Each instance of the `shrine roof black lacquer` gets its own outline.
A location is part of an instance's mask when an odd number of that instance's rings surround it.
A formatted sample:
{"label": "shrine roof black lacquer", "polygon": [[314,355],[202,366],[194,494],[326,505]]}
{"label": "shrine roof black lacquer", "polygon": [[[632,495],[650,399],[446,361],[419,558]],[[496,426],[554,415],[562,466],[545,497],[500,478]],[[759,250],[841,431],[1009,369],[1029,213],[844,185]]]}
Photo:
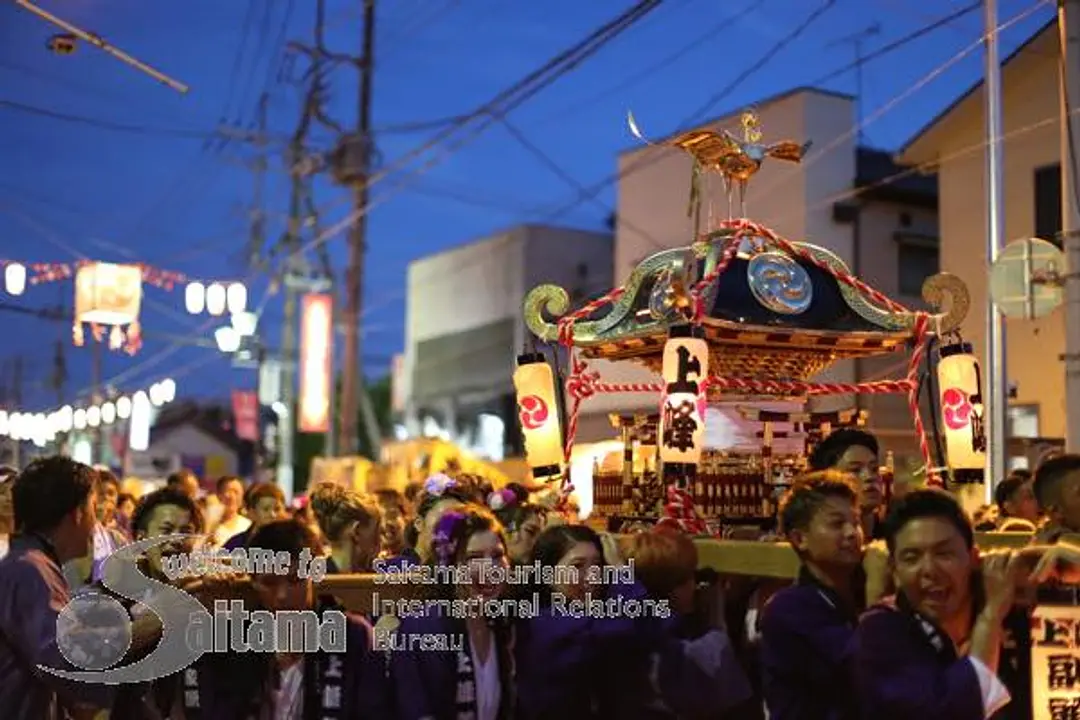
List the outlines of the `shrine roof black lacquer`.
{"label": "shrine roof black lacquer", "polygon": [[[700,320],[712,349],[710,372],[716,375],[807,381],[838,360],[874,356],[903,350],[914,338],[915,313],[882,307],[869,293],[836,278],[851,275],[845,263],[830,250],[807,243],[790,242],[792,252],[764,238],[742,238],[737,255],[702,293],[705,311]],[[620,298],[573,324],[573,343],[587,358],[632,359],[658,371],[669,326],[683,320],[688,289],[717,268],[734,232],[723,229],[704,236],[691,246],[661,251],[643,260],[628,277]],[[957,276],[943,273],[928,278],[923,288],[923,300],[940,312],[931,318],[933,330],[944,333],[957,328],[966,316],[970,302],[967,288]],[[571,311],[569,293],[554,284],[535,287],[524,300],[525,324],[540,339],[553,343],[559,337],[559,319]]]}

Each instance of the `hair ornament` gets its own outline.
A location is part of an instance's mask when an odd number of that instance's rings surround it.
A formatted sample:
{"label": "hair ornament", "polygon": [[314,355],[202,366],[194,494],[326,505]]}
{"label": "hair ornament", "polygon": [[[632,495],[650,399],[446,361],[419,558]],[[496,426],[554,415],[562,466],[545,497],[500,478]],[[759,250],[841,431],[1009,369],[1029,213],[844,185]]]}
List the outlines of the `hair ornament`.
{"label": "hair ornament", "polygon": [[450,565],[456,555],[458,540],[455,536],[456,527],[466,518],[464,514],[455,510],[451,510],[442,514],[435,526],[432,536],[432,545],[437,559],[440,565]]}
{"label": "hair ornament", "polygon": [[490,509],[497,512],[515,505],[517,500],[517,496],[511,489],[502,489],[490,493],[487,498],[487,504]]}
{"label": "hair ornament", "polygon": [[429,495],[436,496],[441,496],[449,489],[456,486],[457,482],[445,474],[438,473],[429,477],[424,484],[424,492]]}

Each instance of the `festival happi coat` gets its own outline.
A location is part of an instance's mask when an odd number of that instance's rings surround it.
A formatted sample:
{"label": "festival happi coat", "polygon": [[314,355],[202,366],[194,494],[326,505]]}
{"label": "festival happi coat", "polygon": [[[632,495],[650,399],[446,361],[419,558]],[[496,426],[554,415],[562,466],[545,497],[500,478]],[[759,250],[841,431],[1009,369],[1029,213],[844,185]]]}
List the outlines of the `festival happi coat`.
{"label": "festival happi coat", "polygon": [[[583,400],[598,393],[656,393],[661,399],[657,443],[665,470],[661,497],[662,514],[693,533],[707,532],[700,503],[680,472],[673,478],[667,466],[699,463],[706,405],[732,398],[757,400],[806,399],[820,395],[897,393],[906,395],[929,484],[940,484],[919,406],[919,377],[930,339],[954,333],[966,316],[971,299],[960,278],[943,272],[925,280],[922,298],[937,312],[910,309],[860,280],[834,252],[813,244],[791,240],[750,219],[735,217],[701,228],[702,177],[709,172],[723,178],[730,207],[737,192],[741,211],[746,184],[769,157],[799,163],[811,145],[786,141],[764,146],[756,116],[743,115],[743,138],[726,131],[694,130],[661,143],[688,152],[694,160],[690,211],[699,226],[691,245],[657,252],[637,265],[623,284],[573,311],[568,292],[550,283],[536,287],[524,299],[524,321],[538,340],[562,346],[569,358],[565,384],[567,408],[562,444],[562,493],[570,493],[569,462]],[[906,375],[894,379],[855,383],[815,382],[814,378],[838,361],[909,352]],[[589,363],[595,359],[636,362],[664,376],[663,383],[609,383]],[[519,385],[519,406],[525,419],[528,408]],[[523,422],[527,450],[532,456],[528,423]],[[631,115],[631,132],[643,139]]]}

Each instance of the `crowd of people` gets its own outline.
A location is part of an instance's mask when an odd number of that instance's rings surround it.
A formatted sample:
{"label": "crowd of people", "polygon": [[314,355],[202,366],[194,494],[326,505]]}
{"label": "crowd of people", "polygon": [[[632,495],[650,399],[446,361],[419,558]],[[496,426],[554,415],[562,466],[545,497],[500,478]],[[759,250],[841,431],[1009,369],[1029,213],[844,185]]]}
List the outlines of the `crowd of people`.
{"label": "crowd of people", "polygon": [[[530,488],[515,484],[496,490],[474,475],[442,474],[405,489],[366,494],[333,484],[316,484],[303,504],[289,508],[278,486],[225,477],[205,495],[191,473],[172,475],[164,487],[137,498],[124,495],[115,476],[60,456],[38,459],[20,472],[0,471],[0,531],[11,535],[0,568],[0,704],[4,718],[28,720],[74,717],[150,720],[297,720],[343,718],[422,720],[760,718],[787,720],[1030,718],[1027,613],[1037,592],[1062,593],[1056,583],[1080,582],[1080,551],[1057,540],[1080,529],[1080,456],[1063,455],[1046,460],[1031,476],[1013,475],[998,493],[1000,523],[1020,516],[1039,529],[1030,548],[979,554],[972,522],[951,495],[927,488],[894,493],[880,483],[877,440],[860,430],[840,430],[821,443],[780,504],[779,531],[796,552],[802,566],[796,582],[759,583],[740,602],[725,583],[699,568],[696,543],[669,522],[631,535],[608,536],[538,502]],[[345,645],[308,652],[210,651],[179,672],[122,685],[68,680],[40,668],[80,670],[62,650],[56,623],[74,596],[111,592],[115,552],[130,542],[161,538],[135,561],[144,577],[186,592],[208,608],[223,599],[274,612],[346,613]],[[307,573],[178,577],[165,571],[170,560],[201,545],[226,552],[250,549],[324,558],[328,574],[384,573],[442,569],[421,592],[424,612],[354,614]],[[119,665],[145,660],[164,639],[155,599],[113,595],[130,615],[130,642]],[[515,601],[529,613],[449,612],[446,608],[487,608],[500,601]],[[552,569],[550,573],[516,575],[513,567]],[[584,612],[565,611],[575,601]]]}

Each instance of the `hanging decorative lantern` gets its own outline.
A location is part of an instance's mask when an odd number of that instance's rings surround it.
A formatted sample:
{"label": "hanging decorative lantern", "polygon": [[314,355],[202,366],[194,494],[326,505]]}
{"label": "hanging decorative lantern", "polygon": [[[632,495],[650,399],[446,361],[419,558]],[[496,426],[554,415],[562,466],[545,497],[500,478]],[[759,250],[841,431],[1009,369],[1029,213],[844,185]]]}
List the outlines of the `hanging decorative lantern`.
{"label": "hanging decorative lantern", "polygon": [[4,275],[5,289],[10,295],[17,296],[22,295],[25,290],[27,282],[27,274],[26,267],[19,263],[11,263],[6,266]]}
{"label": "hanging decorative lantern", "polygon": [[241,283],[231,283],[226,290],[226,305],[229,313],[235,315],[246,311],[248,298],[246,286]]}
{"label": "hanging decorative lantern", "polygon": [[536,480],[553,480],[562,475],[564,455],[562,431],[558,407],[554,374],[545,357],[538,353],[519,355],[513,379],[517,398],[518,416],[525,447],[526,457]]}
{"label": "hanging decorative lantern", "polygon": [[219,316],[225,313],[227,306],[227,292],[224,286],[218,283],[213,283],[206,289],[206,309],[209,314],[213,316]]}
{"label": "hanging decorative lantern", "polygon": [[190,282],[185,289],[185,307],[188,313],[194,315],[200,314],[204,311],[206,303],[206,288],[202,283],[196,282]]}
{"label": "hanging decorative lantern", "polygon": [[659,428],[660,458],[663,464],[663,474],[667,483],[685,487],[694,476],[703,451],[706,402],[704,382],[708,375],[709,349],[699,327],[688,325],[678,325],[671,328],[664,348],[662,370],[664,385]]}
{"label": "hanging decorative lantern", "polygon": [[100,340],[104,336],[104,327],[112,327],[107,334],[110,348],[116,350],[122,349],[131,354],[136,352],[142,340],[138,321],[142,294],[142,268],[136,265],[123,265],[95,262],[84,264],[78,268],[75,280],[75,325],[73,329],[73,338],[76,345],[82,346],[84,338],[82,324],[90,324],[95,339]]}
{"label": "hanging decorative lantern", "polygon": [[983,403],[981,393],[981,377],[979,365],[970,343],[957,342],[941,347],[937,368],[937,375],[948,465],[954,470],[968,471],[983,470],[985,466],[986,440],[983,422]]}

